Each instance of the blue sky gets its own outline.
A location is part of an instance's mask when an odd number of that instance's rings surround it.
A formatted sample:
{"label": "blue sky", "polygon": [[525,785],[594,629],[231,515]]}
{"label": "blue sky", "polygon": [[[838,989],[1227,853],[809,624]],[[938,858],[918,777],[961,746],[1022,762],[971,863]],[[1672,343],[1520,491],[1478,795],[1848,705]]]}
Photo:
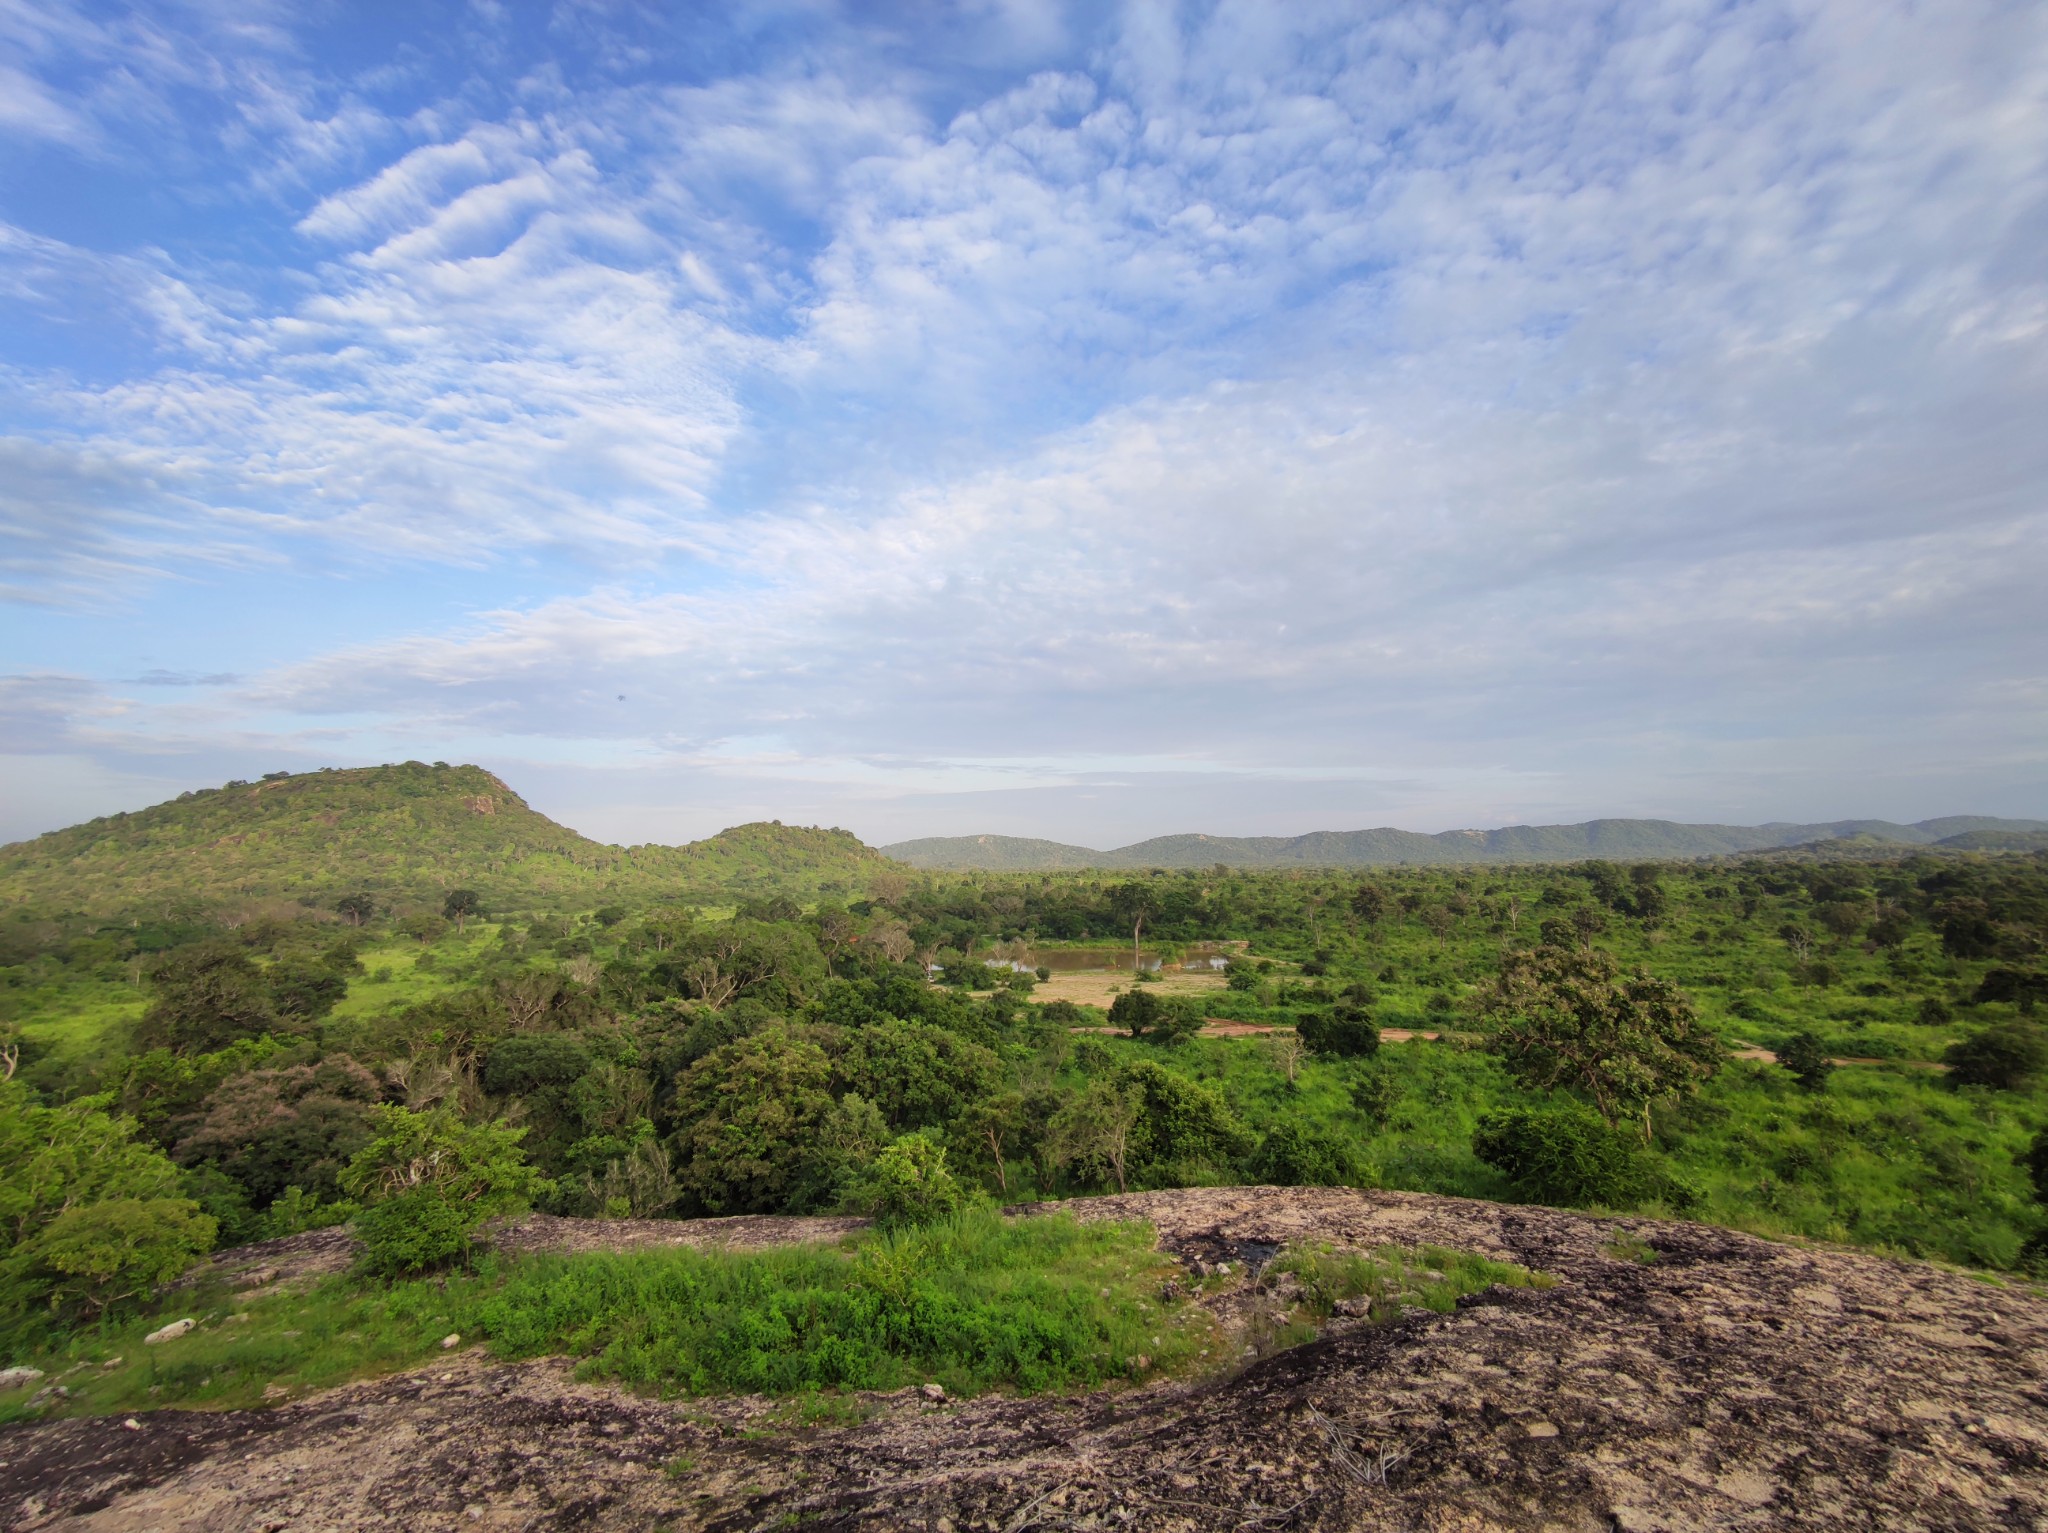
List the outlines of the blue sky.
{"label": "blue sky", "polygon": [[1636,814],[1725,821],[2048,811],[2048,10],[2030,3],[1230,4],[162,4],[0,3],[0,838],[266,771],[413,758],[484,762],[557,817],[605,840],[685,840],[752,817],[848,825],[871,841],[989,830],[1113,845],[1164,832],[1279,833],[1391,823],[1421,830]]}

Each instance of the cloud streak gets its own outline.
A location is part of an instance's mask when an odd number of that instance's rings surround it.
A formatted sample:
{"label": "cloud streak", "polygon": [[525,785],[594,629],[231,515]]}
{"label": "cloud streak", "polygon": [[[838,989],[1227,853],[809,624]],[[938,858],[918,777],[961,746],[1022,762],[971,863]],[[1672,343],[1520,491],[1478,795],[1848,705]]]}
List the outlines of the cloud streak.
{"label": "cloud streak", "polygon": [[[106,145],[202,79],[255,80],[280,146],[219,218],[255,255],[220,258],[204,240],[103,249],[23,223],[0,252],[0,297],[47,308],[99,284],[128,296],[95,324],[133,337],[97,374],[62,343],[6,373],[15,482],[0,559],[17,602],[104,607],[164,576],[214,590],[278,569],[337,575],[328,634],[287,657],[193,653],[104,675],[244,676],[215,707],[251,738],[353,744],[439,738],[512,760],[787,784],[902,819],[923,802],[943,825],[1131,838],[1179,823],[976,824],[972,806],[1079,815],[1112,758],[1229,828],[1342,804],[1288,785],[1300,769],[1351,785],[1360,812],[1499,815],[2028,811],[2046,763],[2038,583],[2047,562],[2048,27],[2038,8],[1676,4],[1517,13],[1345,7],[989,11],[912,56],[886,30],[828,12],[714,68],[686,68],[666,35],[597,22],[487,90],[467,59],[421,55],[376,85],[319,77],[281,19],[242,52],[181,36],[125,107],[64,58],[114,59],[135,40],[49,27],[30,56],[50,145]],[[131,697],[92,749],[188,749],[178,719]],[[358,621],[378,580],[438,570],[458,598]],[[1839,796],[1871,758],[1894,764],[1869,805]],[[180,153],[201,158],[207,113],[185,109]],[[213,136],[246,141],[250,108]]]}

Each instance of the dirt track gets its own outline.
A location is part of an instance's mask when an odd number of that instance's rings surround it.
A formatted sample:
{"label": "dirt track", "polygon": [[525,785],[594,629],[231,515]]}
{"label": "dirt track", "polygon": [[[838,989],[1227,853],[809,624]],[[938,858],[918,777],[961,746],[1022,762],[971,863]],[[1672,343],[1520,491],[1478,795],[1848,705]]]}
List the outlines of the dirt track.
{"label": "dirt track", "polygon": [[[2048,1298],[1929,1267],[1784,1246],[1701,1226],[1582,1216],[1405,1194],[1226,1188],[1136,1195],[1069,1205],[1085,1217],[1146,1217],[1177,1254],[1242,1259],[1304,1236],[1358,1244],[1431,1242],[1508,1257],[1559,1276],[1556,1288],[1479,1294],[1453,1316],[1418,1315],[1382,1328],[1350,1322],[1224,1379],[1082,1398],[930,1404],[913,1396],[875,1397],[866,1423],[814,1433],[773,1427],[773,1401],[655,1402],[576,1382],[556,1363],[499,1366],[472,1350],[446,1364],[257,1413],[157,1413],[129,1432],[113,1421],[69,1421],[0,1430],[0,1514],[10,1529],[201,1530],[689,1528],[1142,1529],[2048,1529]],[[1659,1253],[1647,1266],[1609,1252],[1623,1228]]]}

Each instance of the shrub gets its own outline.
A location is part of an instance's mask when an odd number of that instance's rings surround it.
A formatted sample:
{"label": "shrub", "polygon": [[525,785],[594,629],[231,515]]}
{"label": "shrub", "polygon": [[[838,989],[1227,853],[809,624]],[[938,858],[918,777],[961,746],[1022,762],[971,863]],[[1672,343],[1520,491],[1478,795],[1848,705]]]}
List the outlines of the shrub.
{"label": "shrub", "polygon": [[1335,1132],[1313,1130],[1294,1123],[1282,1123],[1266,1136],[1255,1159],[1255,1173],[1259,1181],[1282,1186],[1357,1186],[1367,1181],[1364,1167],[1351,1140]]}
{"label": "shrub", "polygon": [[1951,1071],[1950,1082],[1956,1086],[1979,1085],[1998,1090],[2017,1091],[2031,1083],[2048,1065],[2048,1035],[2037,1025],[2021,1022],[2008,1022],[1985,1028],[1972,1037],[1951,1045],[1943,1056]]}
{"label": "shrub", "polygon": [[871,1162],[852,1177],[846,1202],[853,1211],[870,1214],[884,1228],[926,1225],[958,1212],[966,1201],[961,1188],[946,1166],[946,1149],[922,1133],[903,1136],[880,1150]]}
{"label": "shrub", "polygon": [[269,1239],[293,1235],[346,1223],[359,1213],[357,1205],[346,1200],[324,1203],[301,1187],[292,1184],[272,1203],[261,1221],[261,1238]]}
{"label": "shrub", "polygon": [[1379,1030],[1369,1011],[1359,1005],[1345,1004],[1333,1008],[1329,1013],[1304,1015],[1297,1023],[1297,1034],[1312,1054],[1331,1058],[1366,1058],[1376,1053],[1380,1045]]}
{"label": "shrub", "polygon": [[1530,1201],[1557,1206],[1629,1206],[1661,1190],[1653,1166],[1628,1135],[1579,1107],[1510,1108],[1483,1116],[1473,1139],[1474,1154],[1506,1175],[1518,1194]]}
{"label": "shrub", "polygon": [[366,1208],[355,1220],[355,1230],[363,1245],[362,1266],[375,1275],[393,1277],[412,1274],[448,1264],[468,1253],[470,1232],[479,1221],[472,1209],[456,1203],[432,1187],[420,1187]]}
{"label": "shrub", "polygon": [[1834,1068],[1826,1047],[1818,1036],[1810,1031],[1801,1031],[1786,1038],[1777,1051],[1778,1063],[1792,1073],[1803,1090],[1817,1094],[1825,1090],[1829,1076]]}
{"label": "shrub", "polygon": [[1135,1096],[1140,1112],[1131,1140],[1131,1162],[1139,1166],[1227,1164],[1250,1148],[1253,1138],[1215,1086],[1196,1081],[1147,1059],[1123,1066],[1116,1074],[1116,1087]]}
{"label": "shrub", "polygon": [[1353,1109],[1376,1129],[1385,1125],[1400,1094],[1400,1088],[1394,1079],[1381,1068],[1375,1067],[1364,1072],[1349,1085],[1349,1096]]}
{"label": "shrub", "polygon": [[54,1218],[18,1255],[50,1273],[49,1292],[53,1306],[74,1300],[87,1314],[95,1314],[123,1299],[139,1296],[182,1273],[212,1246],[217,1223],[189,1199],[121,1197],[70,1209]]}
{"label": "shrub", "polygon": [[552,1184],[524,1159],[519,1146],[526,1131],[501,1124],[468,1124],[452,1109],[443,1107],[421,1112],[386,1105],[373,1110],[378,1136],[353,1157],[339,1179],[343,1190],[356,1199],[374,1204],[427,1189],[451,1204],[464,1205],[474,1220],[526,1209],[533,1197],[552,1190]]}

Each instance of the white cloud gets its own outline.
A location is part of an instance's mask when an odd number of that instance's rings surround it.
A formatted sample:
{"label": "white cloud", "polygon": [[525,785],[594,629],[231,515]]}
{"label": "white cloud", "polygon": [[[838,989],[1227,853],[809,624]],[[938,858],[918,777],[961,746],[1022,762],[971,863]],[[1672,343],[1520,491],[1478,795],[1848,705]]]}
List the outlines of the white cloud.
{"label": "white cloud", "polygon": [[[130,571],[169,518],[203,560],[586,565],[589,578],[269,670],[234,707],[315,727],[586,747],[709,774],[810,772],[871,803],[892,784],[1015,783],[1016,762],[1068,758],[1014,792],[1081,791],[1106,755],[1162,782],[1277,781],[1305,766],[1371,794],[1463,767],[1474,807],[1557,802],[1578,769],[1588,812],[1622,783],[1778,782],[1802,760],[1816,780],[1878,750],[1923,775],[1938,720],[1963,784],[1973,750],[2015,783],[2040,767],[2047,720],[2021,672],[2043,636],[2032,591],[2048,564],[2048,387],[2038,343],[2048,320],[2048,21],[2037,7],[1740,4],[1707,14],[1676,2],[1596,15],[1219,4],[1200,18],[1139,6],[1081,50],[1057,7],[1003,6],[985,25],[1030,66],[978,92],[839,39],[704,84],[575,82],[538,70],[492,112],[449,90],[411,117],[268,68],[283,138],[268,191],[346,172],[294,214],[304,265],[270,286],[172,257],[96,257],[24,235],[8,267],[24,296],[116,271],[165,360],[111,384],[43,380],[24,451],[62,491],[26,497],[7,559],[28,596]],[[654,55],[611,38],[604,68],[646,72]]]}

